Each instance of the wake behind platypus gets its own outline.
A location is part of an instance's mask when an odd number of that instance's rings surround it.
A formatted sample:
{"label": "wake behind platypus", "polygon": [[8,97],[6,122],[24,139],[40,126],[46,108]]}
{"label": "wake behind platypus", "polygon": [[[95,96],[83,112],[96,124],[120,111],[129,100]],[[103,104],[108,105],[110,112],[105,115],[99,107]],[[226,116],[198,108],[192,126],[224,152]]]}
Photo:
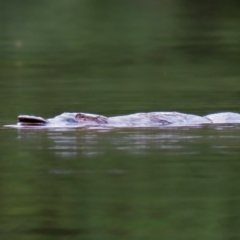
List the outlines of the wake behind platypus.
{"label": "wake behind platypus", "polygon": [[45,119],[41,117],[34,116],[28,115],[18,115],[18,124],[9,125],[5,125],[5,127],[20,128],[35,128],[33,129],[42,128],[143,128],[161,128],[168,127],[195,126],[217,124],[227,124],[240,123],[240,114],[232,112],[227,112],[211,114],[205,116],[201,116],[176,112],[151,112],[147,113],[137,113],[126,115],[121,116],[107,117],[100,115],[96,114],[82,113],[64,113],[57,116],[53,118]]}

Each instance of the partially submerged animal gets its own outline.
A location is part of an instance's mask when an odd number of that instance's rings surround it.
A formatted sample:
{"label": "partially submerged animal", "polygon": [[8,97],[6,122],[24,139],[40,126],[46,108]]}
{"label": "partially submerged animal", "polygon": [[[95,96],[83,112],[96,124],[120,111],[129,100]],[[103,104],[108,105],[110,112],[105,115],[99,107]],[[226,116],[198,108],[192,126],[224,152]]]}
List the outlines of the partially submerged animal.
{"label": "partially submerged animal", "polygon": [[101,115],[85,113],[64,113],[57,116],[53,118],[45,119],[41,117],[28,115],[18,115],[18,123],[14,125],[5,125],[5,127],[20,128],[84,128],[82,127],[91,128],[112,128],[141,127],[152,127],[185,126],[197,126],[205,124],[217,124],[236,123],[240,123],[240,114],[238,113],[229,112],[217,113],[204,116],[203,117],[195,115],[176,112],[151,112],[147,113],[137,113],[128,115],[111,117],[106,117]]}

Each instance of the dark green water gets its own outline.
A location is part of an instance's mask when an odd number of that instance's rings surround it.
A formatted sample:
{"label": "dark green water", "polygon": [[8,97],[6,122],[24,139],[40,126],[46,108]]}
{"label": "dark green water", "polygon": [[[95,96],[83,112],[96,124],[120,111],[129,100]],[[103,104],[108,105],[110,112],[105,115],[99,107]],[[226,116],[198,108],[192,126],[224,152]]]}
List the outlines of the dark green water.
{"label": "dark green water", "polygon": [[[18,114],[30,114],[51,117],[66,111],[97,113],[108,116],[147,111],[177,111],[202,115],[220,111],[240,111],[240,65],[239,1],[203,1],[199,2],[183,1],[93,1],[64,0],[18,1],[1,1],[0,14],[0,112],[0,125],[15,123]],[[83,130],[58,131],[54,130],[26,130],[0,129],[0,239],[24,240],[33,239],[209,239],[240,239],[240,189],[238,183],[240,179],[240,125],[173,129],[132,130],[120,129],[111,131]]]}

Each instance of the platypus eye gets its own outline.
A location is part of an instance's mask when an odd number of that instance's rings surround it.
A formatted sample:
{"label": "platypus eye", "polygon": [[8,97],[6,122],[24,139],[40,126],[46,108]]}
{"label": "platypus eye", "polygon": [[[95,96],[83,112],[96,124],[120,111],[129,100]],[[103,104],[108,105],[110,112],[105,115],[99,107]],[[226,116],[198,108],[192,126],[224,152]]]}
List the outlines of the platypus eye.
{"label": "platypus eye", "polygon": [[84,118],[84,114],[80,113],[76,114],[75,118],[78,120],[83,120]]}

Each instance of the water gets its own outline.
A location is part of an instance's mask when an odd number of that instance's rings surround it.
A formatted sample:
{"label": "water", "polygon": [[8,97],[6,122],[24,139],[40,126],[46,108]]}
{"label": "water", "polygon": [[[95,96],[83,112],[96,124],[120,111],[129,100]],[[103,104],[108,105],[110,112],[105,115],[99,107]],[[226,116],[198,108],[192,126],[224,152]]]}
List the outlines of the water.
{"label": "water", "polygon": [[[239,111],[239,95],[239,3],[231,1],[226,5],[223,1],[194,3],[186,1],[175,2],[139,1],[118,2],[104,1],[41,1],[26,1],[3,2],[1,7],[0,66],[1,125],[15,123],[18,114],[32,114],[50,118],[65,111],[74,112],[80,111],[112,116],[144,111],[178,111],[201,115],[221,111]],[[239,147],[240,125],[221,125],[213,127],[158,129],[76,130],[32,130],[0,129],[0,184],[0,237],[4,239],[121,239],[239,239],[240,202],[239,181]]]}
{"label": "water", "polygon": [[229,126],[223,127],[219,126],[215,128],[209,127],[188,129],[144,130],[78,131],[51,131],[5,130],[1,131],[5,140],[1,145],[1,199],[2,237],[18,238],[22,239],[48,236],[57,237],[88,238],[122,238],[133,239],[149,237],[167,239],[171,238],[178,239],[191,238],[222,239],[238,235],[239,188],[237,184],[239,176],[239,149],[238,145],[240,128]]}

